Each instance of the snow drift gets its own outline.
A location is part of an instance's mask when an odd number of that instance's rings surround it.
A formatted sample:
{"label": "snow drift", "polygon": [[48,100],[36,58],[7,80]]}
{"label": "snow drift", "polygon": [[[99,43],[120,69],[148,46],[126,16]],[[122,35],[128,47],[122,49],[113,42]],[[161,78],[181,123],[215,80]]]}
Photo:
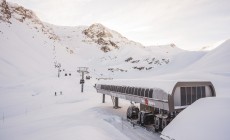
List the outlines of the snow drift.
{"label": "snow drift", "polygon": [[203,98],[198,100],[194,103],[181,112],[162,132],[162,136],[161,137],[166,140],[220,140],[218,139],[225,140],[229,140],[230,136],[229,130],[230,122],[230,113],[229,109],[230,103],[230,98],[224,98],[210,97],[208,98]]}

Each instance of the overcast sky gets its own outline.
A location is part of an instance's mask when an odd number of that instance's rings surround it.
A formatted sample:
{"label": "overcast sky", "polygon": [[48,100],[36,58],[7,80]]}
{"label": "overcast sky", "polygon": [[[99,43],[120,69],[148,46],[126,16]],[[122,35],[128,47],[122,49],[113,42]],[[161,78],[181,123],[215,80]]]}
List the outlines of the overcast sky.
{"label": "overcast sky", "polygon": [[43,21],[57,25],[71,26],[86,25],[90,25],[94,23],[101,23],[109,28],[117,31],[129,39],[142,43],[144,45],[156,45],[174,43],[179,47],[184,49],[195,50],[204,46],[211,45],[217,42],[230,38],[230,0],[7,0],[16,3],[34,11],[39,18]]}

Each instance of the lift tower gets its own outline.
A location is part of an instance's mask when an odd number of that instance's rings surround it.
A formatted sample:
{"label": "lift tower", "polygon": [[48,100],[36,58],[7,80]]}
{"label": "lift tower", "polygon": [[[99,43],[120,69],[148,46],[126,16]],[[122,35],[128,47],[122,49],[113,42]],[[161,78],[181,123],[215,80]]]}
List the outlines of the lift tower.
{"label": "lift tower", "polygon": [[80,80],[80,84],[82,84],[81,88],[81,92],[83,92],[85,80],[84,79],[84,74],[87,73],[85,74],[90,73],[88,71],[88,67],[78,67],[77,73],[78,71],[82,77]]}

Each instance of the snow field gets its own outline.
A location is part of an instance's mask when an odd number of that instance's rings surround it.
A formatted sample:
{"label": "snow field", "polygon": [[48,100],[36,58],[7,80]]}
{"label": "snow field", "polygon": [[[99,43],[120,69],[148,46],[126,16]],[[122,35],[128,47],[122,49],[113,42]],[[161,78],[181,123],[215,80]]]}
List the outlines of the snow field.
{"label": "snow field", "polygon": [[[65,77],[59,78],[51,77],[45,81],[41,80],[36,82],[30,83],[30,87],[25,91],[25,87],[17,87],[9,89],[5,89],[5,92],[0,95],[3,102],[0,103],[0,111],[5,113],[5,118],[0,120],[0,137],[5,140],[15,140],[21,139],[25,140],[34,139],[54,139],[58,140],[67,139],[81,139],[85,140],[92,139],[102,140],[101,139],[115,140],[122,139],[127,140],[131,138],[135,140],[142,139],[146,140],[154,138],[159,139],[159,134],[154,134],[137,127],[133,128],[132,125],[127,122],[125,118],[126,110],[130,103],[127,101],[119,100],[121,109],[116,110],[112,108],[111,97],[106,96],[106,103],[102,105],[102,95],[95,92],[92,81],[86,81],[84,94],[80,92],[80,88],[79,79],[76,77]],[[54,96],[54,91],[58,91],[56,96]],[[60,90],[62,91],[62,95],[60,95]]]}

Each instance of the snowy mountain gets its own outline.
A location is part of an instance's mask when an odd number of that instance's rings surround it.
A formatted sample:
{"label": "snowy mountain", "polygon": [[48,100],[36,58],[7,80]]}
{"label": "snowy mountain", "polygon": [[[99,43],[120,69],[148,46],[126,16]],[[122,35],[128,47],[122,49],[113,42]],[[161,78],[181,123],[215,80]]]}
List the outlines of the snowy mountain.
{"label": "snowy mountain", "polygon": [[[229,65],[226,65],[226,61],[229,56],[226,54],[228,47],[218,47],[216,49],[209,52],[197,51],[195,52],[187,51],[177,48],[175,44],[152,46],[144,46],[139,43],[129,40],[117,32],[106,27],[101,24],[97,23],[90,26],[80,26],[72,27],[56,26],[48,23],[44,23],[38,19],[36,15],[32,11],[15,4],[9,3],[4,0],[1,0],[0,9],[1,7],[0,21],[1,31],[0,29],[1,49],[1,61],[2,67],[0,75],[5,83],[5,80],[11,82],[8,77],[27,77],[27,75],[34,77],[40,77],[41,74],[55,75],[57,70],[53,69],[60,63],[62,65],[62,69],[69,71],[76,71],[76,67],[83,66],[88,66],[92,76],[97,77],[115,77],[113,78],[131,77],[135,73],[140,76],[145,76],[146,74],[141,72],[146,72],[151,75],[157,75],[167,73],[172,73],[192,71],[200,71],[205,69],[208,71],[217,72],[223,72],[229,69]],[[26,63],[32,68],[28,69],[22,65]],[[223,67],[218,67],[211,65],[215,63]]]}
{"label": "snowy mountain", "polygon": [[[216,50],[208,52],[192,52],[179,49],[175,44],[152,46],[144,46],[139,43],[129,40],[117,32],[110,29],[98,23],[87,26],[66,27],[62,26],[57,26],[40,21],[32,11],[15,4],[8,3],[4,0],[1,0],[1,16],[0,20],[1,30],[1,45],[2,49],[1,54],[1,61],[3,68],[1,71],[1,76],[7,78],[7,72],[16,73],[21,71],[22,75],[27,75],[28,71],[34,76],[36,71],[42,73],[38,67],[43,67],[40,65],[35,64],[37,63],[44,64],[44,73],[55,74],[53,72],[49,73],[46,69],[47,68],[57,71],[53,67],[59,63],[62,63],[62,68],[70,71],[75,71],[77,66],[86,66],[90,67],[91,75],[98,77],[129,77],[135,73],[139,75],[143,75],[142,71],[148,72],[152,75],[182,71],[183,69],[192,71],[199,67],[198,65],[205,66],[204,63],[215,62],[217,55],[215,55]],[[26,70],[24,68],[16,70],[14,67],[21,67],[27,61],[34,61],[27,63],[34,65],[32,69]],[[25,57],[23,61],[18,62],[17,57],[21,57],[19,56]],[[15,54],[16,50],[28,50],[23,52],[19,52]],[[223,63],[225,66],[225,60],[217,64]],[[211,55],[212,53],[212,58],[205,58]],[[44,58],[45,55],[50,58]],[[26,59],[30,56],[33,58]]]}
{"label": "snowy mountain", "polygon": [[[141,128],[135,127],[135,129],[127,122],[123,120],[127,107],[130,105],[128,101],[119,100],[119,104],[123,107],[116,111],[112,109],[112,100],[106,99],[106,104],[101,104],[101,96],[97,94],[93,86],[97,80],[95,78],[115,78],[120,79],[122,86],[122,80],[126,79],[130,80],[135,79],[139,82],[143,81],[160,80],[182,80],[184,81],[194,79],[211,81],[214,85],[217,96],[229,97],[230,66],[229,63],[230,57],[229,53],[230,40],[227,40],[211,51],[186,51],[179,48],[174,44],[151,46],[144,46],[134,41],[129,40],[117,32],[110,29],[101,24],[97,23],[87,26],[66,27],[62,26],[57,26],[43,22],[36,16],[34,12],[16,4],[9,3],[4,0],[0,0],[0,112],[0,138],[4,140],[32,139],[45,140],[56,139],[54,140],[73,139],[118,139],[146,140],[153,139],[160,139],[159,133],[150,133]],[[77,71],[77,67],[89,66],[89,75],[93,77],[91,80],[86,80],[84,93],[80,93],[80,88],[79,81],[81,77]],[[165,134],[168,138],[176,136],[181,137],[180,133],[185,123],[183,123],[179,129],[175,129],[175,125],[169,126]],[[203,102],[198,102],[196,108]],[[60,71],[60,78],[56,77]],[[206,108],[209,110],[213,112],[212,108]],[[227,109],[221,112],[227,112]]]}
{"label": "snowy mountain", "polygon": [[90,26],[66,27],[62,27],[46,24],[50,27],[53,28],[55,33],[61,38],[60,41],[63,46],[67,46],[67,49],[70,49],[76,56],[78,60],[81,60],[81,64],[88,66],[93,70],[98,71],[96,75],[100,75],[103,73],[104,76],[110,76],[117,72],[124,72],[148,70],[152,70],[170,63],[170,59],[175,55],[179,53],[184,51],[178,48],[173,44],[158,46],[145,47],[139,43],[131,41],[124,37],[120,34],[113,30],[109,29],[101,24],[93,24]]}

